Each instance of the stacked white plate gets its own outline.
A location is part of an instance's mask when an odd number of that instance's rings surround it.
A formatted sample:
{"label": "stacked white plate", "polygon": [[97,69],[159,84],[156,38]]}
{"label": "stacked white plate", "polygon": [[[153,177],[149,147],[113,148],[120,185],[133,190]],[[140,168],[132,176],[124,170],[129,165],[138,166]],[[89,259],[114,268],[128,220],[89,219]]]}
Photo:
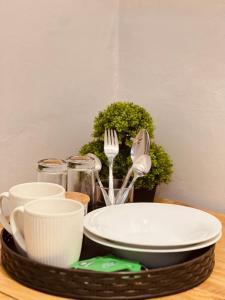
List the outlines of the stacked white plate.
{"label": "stacked white plate", "polygon": [[138,261],[147,267],[162,267],[182,262],[186,260],[190,257],[196,255],[205,248],[216,243],[220,239],[222,227],[220,221],[212,215],[200,210],[184,206],[170,204],[148,203],[129,203],[125,204],[104,207],[93,211],[87,214],[84,221],[84,234],[93,241],[109,248],[109,252],[121,257]]}

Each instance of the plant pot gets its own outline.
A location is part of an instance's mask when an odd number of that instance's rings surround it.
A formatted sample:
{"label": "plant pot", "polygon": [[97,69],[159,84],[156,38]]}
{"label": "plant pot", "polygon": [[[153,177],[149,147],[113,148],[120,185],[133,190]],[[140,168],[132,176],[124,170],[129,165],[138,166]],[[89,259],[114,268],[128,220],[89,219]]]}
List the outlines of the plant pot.
{"label": "plant pot", "polygon": [[156,191],[156,186],[151,190],[141,188],[143,189],[134,189],[134,193],[133,202],[154,202],[154,199]]}

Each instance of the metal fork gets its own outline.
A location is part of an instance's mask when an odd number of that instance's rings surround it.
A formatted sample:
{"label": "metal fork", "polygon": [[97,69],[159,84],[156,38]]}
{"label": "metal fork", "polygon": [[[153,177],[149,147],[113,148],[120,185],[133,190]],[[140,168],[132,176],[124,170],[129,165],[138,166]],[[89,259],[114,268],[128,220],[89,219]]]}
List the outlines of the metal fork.
{"label": "metal fork", "polygon": [[113,187],[113,161],[119,151],[119,147],[117,135],[115,130],[105,130],[104,139],[104,152],[108,159],[109,165],[109,198],[111,202],[111,204],[115,204],[114,190]]}

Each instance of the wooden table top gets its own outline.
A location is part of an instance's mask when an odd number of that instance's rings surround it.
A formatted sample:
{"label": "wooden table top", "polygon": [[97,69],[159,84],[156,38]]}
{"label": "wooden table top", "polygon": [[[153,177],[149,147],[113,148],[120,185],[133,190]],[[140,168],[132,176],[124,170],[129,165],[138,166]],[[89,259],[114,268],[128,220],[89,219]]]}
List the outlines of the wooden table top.
{"label": "wooden table top", "polygon": [[[218,243],[217,243],[215,252],[216,256],[216,261],[215,266],[213,272],[209,278],[204,282],[198,286],[194,288],[184,292],[174,295],[156,298],[159,300],[221,300],[225,300],[225,239],[224,234]],[[0,300],[42,300],[54,300],[65,299],[67,298],[58,297],[42,293],[31,289],[24,286],[10,278],[5,271],[2,266],[0,261]],[[217,217],[221,221],[223,226],[223,231],[225,228],[225,214],[223,214],[211,211],[207,211],[209,212]],[[178,202],[164,199],[158,202],[172,203],[176,203]]]}

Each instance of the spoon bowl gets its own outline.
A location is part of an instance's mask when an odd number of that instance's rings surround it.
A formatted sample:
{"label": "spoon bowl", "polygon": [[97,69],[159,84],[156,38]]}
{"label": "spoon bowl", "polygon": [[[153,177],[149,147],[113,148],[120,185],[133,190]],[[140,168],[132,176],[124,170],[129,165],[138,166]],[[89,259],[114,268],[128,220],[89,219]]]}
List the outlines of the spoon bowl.
{"label": "spoon bowl", "polygon": [[149,171],[151,167],[151,159],[149,155],[145,154],[144,154],[139,157],[138,157],[136,161],[134,162],[133,167],[134,174],[138,174],[139,177],[142,176],[146,175]]}
{"label": "spoon bowl", "polygon": [[146,129],[141,129],[133,140],[133,141],[130,153],[131,155],[132,162],[133,162],[143,154],[149,154],[150,144],[150,140],[148,132]]}
{"label": "spoon bowl", "polygon": [[[101,171],[102,165],[102,164],[100,160],[96,155],[92,153],[88,153],[87,156],[93,158],[95,162],[94,170],[95,176],[98,182],[99,186],[101,189],[106,206],[111,205],[111,202],[107,193],[100,179],[99,174],[100,169]],[[94,195],[95,193],[95,189],[94,187],[93,194]],[[93,185],[94,186],[95,186],[94,182]]]}
{"label": "spoon bowl", "polygon": [[130,190],[133,186],[137,178],[142,177],[147,174],[150,170],[151,166],[151,159],[149,155],[145,154],[144,154],[137,158],[137,159],[133,164],[133,168],[134,176],[130,184],[125,192],[124,192],[119,201],[118,204],[123,204],[125,201]]}
{"label": "spoon bowl", "polygon": [[100,160],[96,155],[92,153],[88,153],[87,156],[93,158],[95,162],[95,171],[99,172],[101,170],[102,166],[102,164]]}

